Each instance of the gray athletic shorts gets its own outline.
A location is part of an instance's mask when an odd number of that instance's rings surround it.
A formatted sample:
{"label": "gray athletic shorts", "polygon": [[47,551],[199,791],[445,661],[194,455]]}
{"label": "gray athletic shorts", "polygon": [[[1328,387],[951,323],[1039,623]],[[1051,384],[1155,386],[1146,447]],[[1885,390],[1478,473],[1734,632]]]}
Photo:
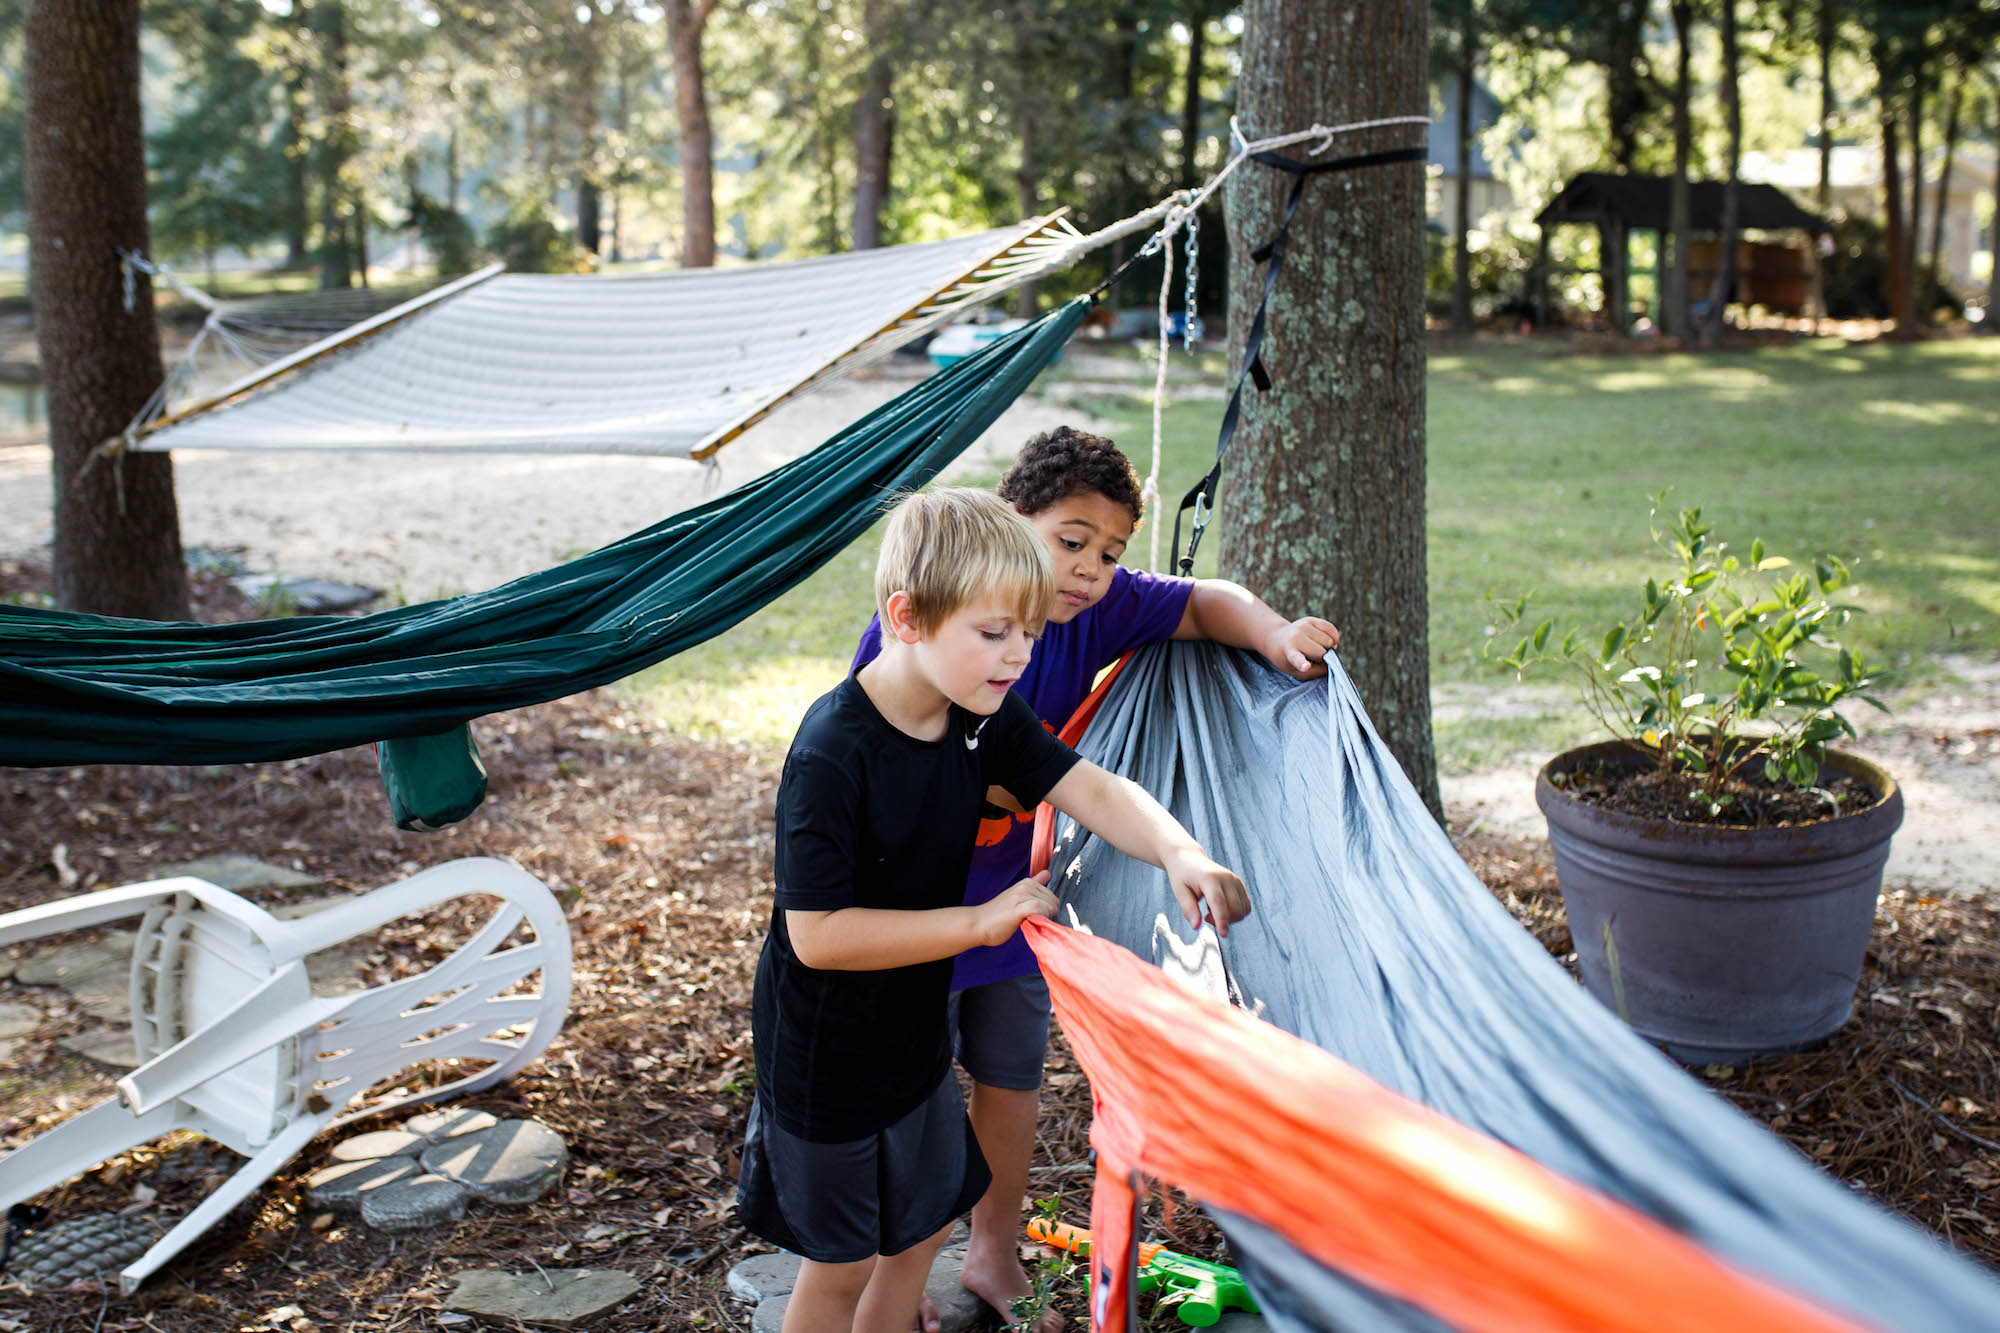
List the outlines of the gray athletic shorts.
{"label": "gray athletic shorts", "polygon": [[924,1103],[884,1131],[856,1141],[815,1143],[789,1134],[766,1110],[760,1097],[752,1106],[738,1186],[737,1207],[741,1225],[760,1238],[819,1263],[849,1263],[901,1252],[929,1238],[974,1206],[992,1180],[964,1109],[955,1077],[948,1074]]}
{"label": "gray athletic shorts", "polygon": [[1038,972],[954,991],[950,999],[950,1020],[956,1058],[976,1082],[995,1088],[1032,1091],[1041,1087],[1052,1007],[1046,982]]}

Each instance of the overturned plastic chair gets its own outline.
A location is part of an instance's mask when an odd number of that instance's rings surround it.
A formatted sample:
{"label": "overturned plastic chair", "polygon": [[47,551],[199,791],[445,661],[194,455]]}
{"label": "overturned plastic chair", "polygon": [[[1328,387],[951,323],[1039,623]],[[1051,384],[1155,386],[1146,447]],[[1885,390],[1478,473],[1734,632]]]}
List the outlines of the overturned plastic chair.
{"label": "overturned plastic chair", "polygon": [[[572,957],[568,926],[559,905],[542,882],[509,862],[479,857],[447,863],[307,917],[286,921],[204,880],[183,877],[130,885],[0,916],[0,945],[143,914],[131,960],[131,1009],[139,1066],[117,1082],[118,1094],[0,1158],[0,1211],[120,1153],[176,1129],[200,1132],[250,1159],[120,1275],[127,1294],[256,1189],[324,1129],[401,1106],[478,1090],[508,1077],[540,1055],[561,1028],[569,1002]],[[448,958],[423,972],[356,993],[315,997],[305,968],[308,956],[454,899],[483,896],[500,900],[492,916]],[[362,1100],[374,1085],[421,1064],[454,1075],[465,1062],[484,1062],[473,1071],[377,1100]],[[525,922],[533,938],[514,940]],[[539,988],[524,989],[539,971]]]}

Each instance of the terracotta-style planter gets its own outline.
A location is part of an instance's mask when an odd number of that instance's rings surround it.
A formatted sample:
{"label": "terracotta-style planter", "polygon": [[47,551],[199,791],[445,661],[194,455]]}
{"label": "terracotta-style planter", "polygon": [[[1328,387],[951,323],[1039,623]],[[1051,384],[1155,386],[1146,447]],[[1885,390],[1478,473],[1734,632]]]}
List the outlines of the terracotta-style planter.
{"label": "terracotta-style planter", "polygon": [[1637,1031],[1687,1063],[1730,1062],[1755,1054],[1801,1049],[1835,1032],[1850,1015],[1892,835],[1903,820],[1903,795],[1885,771],[1857,757],[1830,752],[1826,765],[1857,778],[1880,795],[1867,810],[1812,824],[1776,830],[1685,825],[1610,811],[1576,799],[1552,783],[1550,776],[1598,763],[1645,765],[1652,758],[1624,742],[1607,742],[1559,754],[1539,774],[1535,795],[1548,823],[1560,887],[1585,985]]}

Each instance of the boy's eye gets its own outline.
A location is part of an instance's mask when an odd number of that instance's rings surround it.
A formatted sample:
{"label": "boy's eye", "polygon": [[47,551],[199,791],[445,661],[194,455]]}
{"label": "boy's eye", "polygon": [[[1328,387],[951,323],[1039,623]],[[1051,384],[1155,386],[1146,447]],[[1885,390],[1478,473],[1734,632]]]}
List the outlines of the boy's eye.
{"label": "boy's eye", "polygon": [[1005,641],[1008,633],[1004,630],[981,630],[982,637],[991,642],[999,643]]}
{"label": "boy's eye", "polygon": [[1083,542],[1065,538],[1060,538],[1062,545],[1067,549],[1073,552],[1083,550]]}
{"label": "boy's eye", "polygon": [[1107,565],[1115,567],[1118,563],[1120,557],[1111,554],[1107,552],[1101,556],[1102,562]]}

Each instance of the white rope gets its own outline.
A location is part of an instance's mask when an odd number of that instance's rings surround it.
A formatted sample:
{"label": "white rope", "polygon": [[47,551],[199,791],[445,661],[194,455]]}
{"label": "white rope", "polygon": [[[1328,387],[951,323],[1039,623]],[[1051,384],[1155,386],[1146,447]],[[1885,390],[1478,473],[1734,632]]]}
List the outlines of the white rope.
{"label": "white rope", "polygon": [[1155,572],[1159,571],[1159,525],[1155,503],[1159,497],[1159,479],[1162,468],[1163,438],[1163,413],[1170,346],[1168,323],[1169,302],[1174,273],[1174,253],[1171,245],[1162,244],[1162,270],[1157,312],[1158,350],[1152,410],[1152,438],[1151,469],[1141,489],[1141,513],[1154,512],[1155,520],[1150,529],[1148,567]]}

